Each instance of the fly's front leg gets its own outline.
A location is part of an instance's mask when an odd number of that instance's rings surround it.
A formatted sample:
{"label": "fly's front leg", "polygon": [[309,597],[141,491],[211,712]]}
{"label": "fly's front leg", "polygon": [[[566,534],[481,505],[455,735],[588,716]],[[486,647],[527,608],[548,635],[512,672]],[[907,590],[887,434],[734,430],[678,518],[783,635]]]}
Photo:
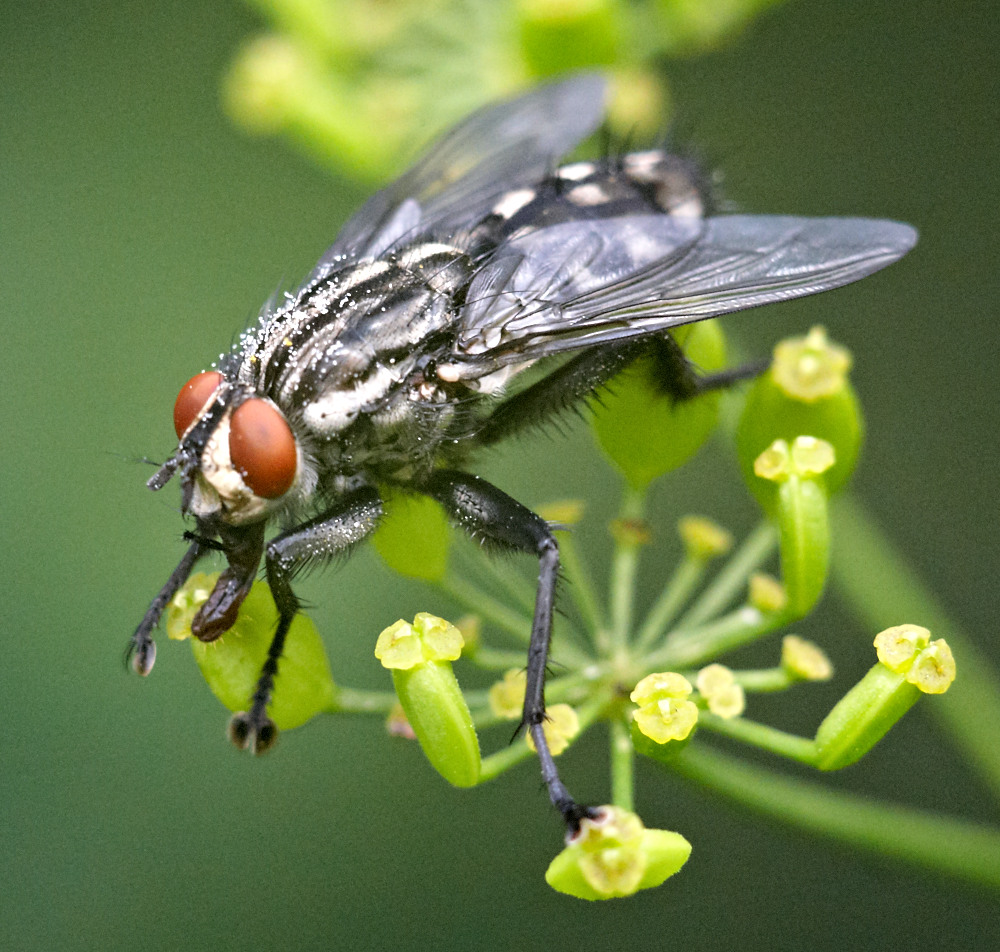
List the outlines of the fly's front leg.
{"label": "fly's front leg", "polygon": [[242,526],[220,525],[217,530],[220,540],[218,547],[226,556],[228,565],[220,575],[208,599],[200,608],[191,623],[191,633],[201,641],[206,643],[216,640],[235,624],[240,607],[251,589],[259,567],[264,545],[265,522],[261,522]]}
{"label": "fly's front leg", "polygon": [[526,688],[522,722],[530,733],[539,757],[543,779],[553,804],[561,813],[569,829],[575,833],[582,818],[596,815],[593,808],[577,804],[560,779],[543,730],[545,718],[544,684],[552,623],[553,602],[559,562],[557,543],[547,523],[539,516],[482,479],[459,472],[442,470],[433,474],[421,488],[440,503],[471,536],[505,549],[534,554],[539,558],[539,580],[526,669]]}
{"label": "fly's front leg", "polygon": [[274,682],[286,637],[292,622],[300,607],[300,603],[291,586],[292,576],[311,562],[342,555],[372,532],[383,513],[382,502],[374,489],[364,488],[348,495],[334,507],[310,521],[278,536],[266,546],[265,560],[267,580],[279,613],[279,620],[251,702],[250,711],[235,714],[230,723],[230,737],[237,746],[262,753],[272,746],[277,737],[277,729],[265,710],[272,697]]}
{"label": "fly's front leg", "polygon": [[210,549],[201,539],[195,539],[191,544],[163,587],[151,603],[130,641],[125,656],[126,663],[130,661],[134,671],[143,676],[148,675],[154,666],[156,655],[156,647],[152,635],[153,629],[157,626],[165,608],[190,575],[197,561]]}

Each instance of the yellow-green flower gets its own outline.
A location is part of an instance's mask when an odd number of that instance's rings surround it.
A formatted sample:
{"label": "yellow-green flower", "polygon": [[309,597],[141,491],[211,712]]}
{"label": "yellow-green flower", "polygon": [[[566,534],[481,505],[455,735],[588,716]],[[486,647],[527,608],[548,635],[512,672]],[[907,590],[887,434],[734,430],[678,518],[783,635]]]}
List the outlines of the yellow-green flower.
{"label": "yellow-green flower", "polygon": [[790,445],[784,438],[776,440],[758,456],[754,463],[754,472],[758,477],[774,482],[782,482],[793,476],[808,478],[820,475],[835,464],[834,448],[827,441],[810,436],[797,436]]}
{"label": "yellow-green flower", "polygon": [[783,584],[771,575],[763,572],[756,572],[750,575],[748,590],[748,602],[764,615],[774,614],[785,609],[788,601],[787,592]]}
{"label": "yellow-green flower", "polygon": [[400,620],[382,631],[376,644],[375,655],[385,668],[407,670],[427,661],[453,661],[460,657],[464,640],[458,628],[446,620],[428,613],[417,613],[412,624]]}
{"label": "yellow-green flower", "polygon": [[481,755],[470,711],[452,668],[451,661],[459,657],[463,643],[462,634],[450,622],[428,613],[418,613],[411,624],[401,620],[382,631],[374,652],[384,666],[391,670],[395,690],[409,725],[430,762],[443,777],[455,786],[467,787],[479,782]]}
{"label": "yellow-green flower", "polygon": [[678,520],[678,531],[684,545],[687,557],[699,561],[706,561],[727,554],[733,546],[733,535],[707,517],[688,515]]}
{"label": "yellow-green flower", "polygon": [[651,674],[641,680],[630,694],[630,699],[639,706],[633,714],[634,723],[642,734],[659,744],[686,739],[697,722],[698,714],[697,706],[687,699],[693,689],[690,683],[681,675],[671,672]]}
{"label": "yellow-green flower", "polygon": [[876,636],[874,643],[880,662],[895,673],[905,675],[907,681],[925,693],[936,694],[944,693],[955,679],[956,667],[950,648],[942,638],[931,642],[929,629],[914,625],[900,625],[885,630]]}
{"label": "yellow-green flower", "polygon": [[683,866],[690,854],[691,845],[682,835],[670,831],[646,829],[637,814],[612,806],[604,806],[595,819],[586,818],[581,821],[579,831],[568,839],[566,848],[552,861],[546,874],[546,881],[556,890],[582,899],[595,900],[615,898],[631,895],[640,890],[660,885]]}
{"label": "yellow-green flower", "polygon": [[508,670],[504,675],[503,680],[493,684],[488,691],[488,702],[491,710],[495,716],[507,719],[519,718],[522,712],[526,685],[526,672],[524,668]]}
{"label": "yellow-green flower", "polygon": [[742,687],[736,683],[732,671],[727,667],[717,663],[708,665],[699,671],[696,681],[696,685],[699,691],[706,700],[710,711],[723,719],[732,719],[742,714],[745,708],[745,695]]}
{"label": "yellow-green flower", "polygon": [[[546,718],[541,725],[552,756],[557,756],[566,750],[572,741],[579,733],[580,728],[578,714],[569,704],[556,704],[546,709]],[[532,736],[529,732],[526,736],[527,744],[532,750],[536,749]]]}
{"label": "yellow-green flower", "polygon": [[824,651],[812,642],[795,635],[788,635],[782,639],[781,666],[790,676],[800,680],[816,681],[829,680],[833,673],[833,666]]}
{"label": "yellow-green flower", "polygon": [[786,339],[775,347],[771,372],[775,382],[788,396],[803,402],[810,403],[837,395],[847,386],[847,377],[853,361],[848,350],[829,341],[825,328],[815,325],[806,336]]}

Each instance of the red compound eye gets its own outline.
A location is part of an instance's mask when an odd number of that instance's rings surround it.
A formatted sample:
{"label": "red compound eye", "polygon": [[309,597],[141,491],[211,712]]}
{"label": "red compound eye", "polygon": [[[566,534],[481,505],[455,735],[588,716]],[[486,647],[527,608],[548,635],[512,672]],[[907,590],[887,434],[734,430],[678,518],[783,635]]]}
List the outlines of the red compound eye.
{"label": "red compound eye", "polygon": [[231,418],[229,444],[231,461],[246,483],[257,496],[272,499],[282,495],[292,486],[297,470],[297,455],[295,439],[284,417],[273,405],[262,399],[252,398],[247,400],[236,409]]}
{"label": "red compound eye", "polygon": [[182,438],[185,433],[194,421],[199,412],[223,380],[222,374],[215,371],[210,371],[197,374],[188,381],[181,389],[175,403],[173,414],[174,424],[178,439]]}

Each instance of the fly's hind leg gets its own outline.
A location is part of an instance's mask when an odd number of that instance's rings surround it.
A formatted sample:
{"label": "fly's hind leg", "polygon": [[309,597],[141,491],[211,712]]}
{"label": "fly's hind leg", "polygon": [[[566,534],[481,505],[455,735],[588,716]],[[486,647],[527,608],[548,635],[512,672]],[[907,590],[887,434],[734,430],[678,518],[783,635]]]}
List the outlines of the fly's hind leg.
{"label": "fly's hind leg", "polygon": [[668,396],[678,402],[694,398],[709,392],[726,389],[741,381],[751,379],[763,373],[771,363],[769,359],[751,362],[709,373],[700,373],[671,335],[665,334],[644,340],[646,347],[645,353],[653,360],[652,373],[657,386]]}
{"label": "fly's hind leg", "polygon": [[610,343],[589,349],[571,359],[550,374],[500,403],[472,435],[476,443],[483,446],[495,444],[512,435],[533,428],[578,405],[610,383],[613,389],[613,377],[641,357],[652,358],[654,378],[664,394],[679,402],[758,376],[770,365],[768,359],[708,374],[700,374],[669,334]]}
{"label": "fly's hind leg", "polygon": [[543,730],[545,718],[544,684],[551,632],[553,603],[559,560],[557,543],[546,521],[481,478],[454,471],[438,470],[423,484],[422,490],[439,502],[458,524],[474,537],[504,549],[537,555],[539,562],[539,577],[526,671],[526,688],[522,722],[532,737],[540,761],[542,776],[552,803],[558,809],[571,832],[577,832],[581,818],[596,816],[595,809],[577,803],[561,781]]}
{"label": "fly's hind leg", "polygon": [[292,576],[311,562],[320,561],[343,554],[373,531],[383,513],[382,502],[374,489],[364,488],[349,494],[334,507],[317,517],[278,536],[267,545],[265,559],[267,580],[279,613],[279,620],[248,711],[235,714],[230,723],[229,734],[234,744],[259,754],[270,748],[277,738],[277,729],[266,710],[272,696],[275,678],[289,628],[300,607],[300,603],[291,586]]}

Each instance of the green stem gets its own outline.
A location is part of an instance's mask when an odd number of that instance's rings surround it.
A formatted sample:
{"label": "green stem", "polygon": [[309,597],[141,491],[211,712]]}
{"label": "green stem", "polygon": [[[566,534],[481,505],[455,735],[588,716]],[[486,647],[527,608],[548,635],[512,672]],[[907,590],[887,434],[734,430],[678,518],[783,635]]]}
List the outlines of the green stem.
{"label": "green stem", "polygon": [[610,756],[612,803],[623,810],[634,811],[634,766],[635,750],[631,741],[629,730],[623,718],[615,718],[610,723]]}
{"label": "green stem", "polygon": [[571,596],[579,609],[585,623],[597,642],[606,631],[607,625],[596,591],[596,587],[589,570],[580,555],[571,532],[565,531],[558,534],[561,567],[570,586]]}
{"label": "green stem", "polygon": [[756,722],[742,718],[725,719],[706,711],[700,711],[698,720],[699,726],[739,741],[753,745],[777,755],[811,765],[816,762],[816,749],[814,740],[796,735]]}
{"label": "green stem", "polygon": [[760,813],[809,832],[866,849],[974,883],[1000,890],[1000,829],[899,805],[885,805],[851,793],[830,790],[820,785],[783,776],[698,745],[691,745],[670,765],[676,771]]}
{"label": "green stem", "polygon": [[438,583],[446,593],[472,611],[500,627],[526,645],[530,637],[531,625],[531,618],[507,607],[502,603],[483,592],[476,586],[463,578],[453,573]]}
{"label": "green stem", "polygon": [[514,566],[505,561],[489,557],[481,548],[467,544],[456,547],[456,553],[464,565],[483,575],[500,588],[516,603],[517,607],[530,614],[533,610],[535,594],[535,587],[528,579],[516,572]]}
{"label": "green stem", "polygon": [[[532,623],[531,618],[511,609],[482,591],[476,585],[451,572],[448,577],[437,583],[442,590],[473,612],[492,622],[515,637],[519,641],[524,644],[528,644]],[[582,667],[592,660],[577,646],[561,635],[557,640],[557,648],[554,653],[569,667]]]}
{"label": "green stem", "polygon": [[834,529],[832,572],[835,583],[867,627],[866,638],[891,625],[910,622],[928,627],[935,638],[943,637],[952,649],[958,668],[958,677],[948,692],[926,708],[937,717],[983,779],[1000,795],[1000,676],[990,660],[967,633],[948,614],[943,605],[924,584],[891,541],[879,529],[856,500],[844,495],[835,498],[833,507]]}
{"label": "green stem", "polygon": [[680,563],[647,616],[638,635],[636,646],[639,653],[645,652],[664,632],[705,576],[707,565],[706,560],[688,557]]}
{"label": "green stem", "polygon": [[[616,533],[610,588],[611,626],[611,647],[621,649],[626,645],[631,631],[635,581],[641,547],[641,543],[635,539],[622,538],[623,533]],[[623,523],[637,525],[643,520],[645,492],[625,485],[619,519]]]}
{"label": "green stem", "polygon": [[501,650],[482,647],[478,647],[475,651],[463,653],[463,657],[475,666],[485,670],[498,671],[504,671],[514,668],[523,668],[525,664],[525,657],[522,652]]}
{"label": "green stem", "polygon": [[326,709],[328,713],[388,713],[398,701],[394,692],[388,691],[374,691],[346,688],[338,686],[334,702]]}
{"label": "green stem", "polygon": [[651,670],[666,668],[674,670],[688,666],[698,665],[728,651],[761,637],[783,624],[780,616],[763,616],[756,608],[744,606],[734,611],[698,628],[687,630],[676,629],[668,638],[664,646],[644,659],[644,664]]}
{"label": "green stem", "polygon": [[480,783],[494,779],[517,764],[533,755],[533,751],[529,748],[523,738],[519,738],[506,747],[481,759]]}
{"label": "green stem", "polygon": [[747,537],[722,568],[711,584],[677,623],[678,628],[691,628],[717,615],[728,607],[738,595],[745,591],[749,576],[757,568],[776,550],[779,534],[769,521],[763,519]]}
{"label": "green stem", "polygon": [[745,670],[734,670],[733,674],[737,683],[748,693],[765,693],[785,690],[801,681],[795,678],[782,668],[777,667],[769,669]]}

